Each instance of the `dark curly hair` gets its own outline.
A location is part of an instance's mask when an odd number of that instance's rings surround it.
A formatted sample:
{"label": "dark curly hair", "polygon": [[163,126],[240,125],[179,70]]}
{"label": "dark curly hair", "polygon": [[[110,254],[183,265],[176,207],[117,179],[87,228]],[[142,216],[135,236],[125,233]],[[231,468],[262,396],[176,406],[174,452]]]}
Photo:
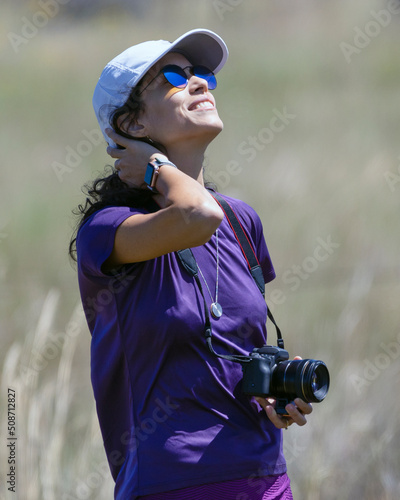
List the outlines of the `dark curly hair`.
{"label": "dark curly hair", "polygon": [[[97,211],[108,206],[117,206],[144,207],[150,203],[152,194],[149,190],[129,186],[121,180],[111,165],[107,165],[103,175],[84,185],[82,190],[86,197],[84,204],[80,204],[72,213],[79,218],[75,230],[69,245],[69,254],[72,260],[76,261],[76,238],[78,230],[89,217]],[[107,110],[110,114],[109,122],[112,128],[120,135],[128,138],[132,138],[124,131],[124,125],[129,124],[137,120],[140,114],[144,112],[145,106],[140,94],[140,91],[143,84],[143,78],[132,90],[125,103],[121,106],[112,110]],[[149,143],[164,153],[166,149],[160,144],[155,142],[148,138],[139,138],[138,140]]]}

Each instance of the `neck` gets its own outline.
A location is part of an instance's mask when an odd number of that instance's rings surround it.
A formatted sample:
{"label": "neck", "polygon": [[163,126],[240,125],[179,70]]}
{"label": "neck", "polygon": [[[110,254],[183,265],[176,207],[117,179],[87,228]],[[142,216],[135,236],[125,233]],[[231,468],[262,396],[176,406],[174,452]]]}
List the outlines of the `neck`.
{"label": "neck", "polygon": [[203,166],[205,153],[207,146],[200,148],[184,147],[184,149],[180,143],[179,148],[169,147],[168,150],[168,157],[180,170],[199,182],[200,184],[204,186],[203,171]]}

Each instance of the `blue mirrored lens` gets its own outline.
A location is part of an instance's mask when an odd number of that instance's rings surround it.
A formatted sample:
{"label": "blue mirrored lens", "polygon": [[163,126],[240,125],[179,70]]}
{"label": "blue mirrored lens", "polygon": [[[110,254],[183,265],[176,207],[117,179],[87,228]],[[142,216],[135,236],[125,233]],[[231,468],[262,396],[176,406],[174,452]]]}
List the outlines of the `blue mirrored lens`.
{"label": "blue mirrored lens", "polygon": [[162,68],[162,72],[169,83],[175,87],[180,88],[185,88],[188,81],[185,73],[181,67],[173,65],[169,65]]}
{"label": "blue mirrored lens", "polygon": [[[188,82],[188,79],[184,69],[176,65],[167,65],[162,69],[162,73],[170,84],[177,88],[185,88]],[[189,69],[191,73],[196,76],[207,81],[209,90],[212,90],[216,88],[217,84],[215,75],[207,68],[203,66],[196,66]]]}
{"label": "blue mirrored lens", "polygon": [[194,75],[207,81],[209,90],[212,90],[216,88],[217,84],[216,78],[213,72],[206,67],[202,66],[194,66],[191,71]]}

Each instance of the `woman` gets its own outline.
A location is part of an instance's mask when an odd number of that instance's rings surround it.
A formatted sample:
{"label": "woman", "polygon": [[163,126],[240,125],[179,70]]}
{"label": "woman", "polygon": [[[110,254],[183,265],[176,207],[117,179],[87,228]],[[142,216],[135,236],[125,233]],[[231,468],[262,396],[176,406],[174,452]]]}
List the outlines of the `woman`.
{"label": "woman", "polygon": [[[171,43],[160,40],[142,43],[126,50],[106,66],[96,87],[93,103],[103,133],[111,145],[106,151],[116,160],[114,173],[93,183],[85,205],[80,207],[81,219],[77,237],[71,244],[72,253],[76,242],[80,291],[89,327],[92,334],[91,363],[92,382],[104,444],[114,481],[116,499],[247,499],[292,498],[282,450],[282,429],[293,423],[304,425],[312,406],[298,399],[285,407],[289,416],[283,417],[275,412],[273,400],[245,396],[241,390],[242,369],[239,364],[214,356],[207,347],[204,335],[204,318],[210,306],[213,344],[218,353],[244,355],[266,343],[267,307],[248,269],[232,230],[220,206],[204,184],[203,163],[205,150],[223,128],[211,91],[216,87],[215,73],[224,65],[228,55],[226,45],[218,35],[207,30],[192,30]],[[224,196],[235,212],[260,262],[266,284],[275,277],[258,216],[247,204]],[[204,293],[181,264],[177,251],[192,248]]]}

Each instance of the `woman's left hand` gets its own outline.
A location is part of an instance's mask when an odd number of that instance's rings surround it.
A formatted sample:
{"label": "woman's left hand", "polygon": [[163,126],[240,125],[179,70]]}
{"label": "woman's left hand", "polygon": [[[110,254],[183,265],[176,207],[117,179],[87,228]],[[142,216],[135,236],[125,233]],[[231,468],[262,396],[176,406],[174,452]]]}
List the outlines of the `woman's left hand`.
{"label": "woman's left hand", "polygon": [[[287,429],[291,424],[295,423],[300,426],[304,426],[307,422],[306,415],[310,415],[313,410],[312,405],[303,401],[299,397],[285,407],[288,416],[282,416],[276,413],[275,409],[276,401],[272,398],[255,397],[256,400],[265,411],[268,417],[275,426],[279,429]],[[294,359],[300,360],[302,358],[297,355]]]}

